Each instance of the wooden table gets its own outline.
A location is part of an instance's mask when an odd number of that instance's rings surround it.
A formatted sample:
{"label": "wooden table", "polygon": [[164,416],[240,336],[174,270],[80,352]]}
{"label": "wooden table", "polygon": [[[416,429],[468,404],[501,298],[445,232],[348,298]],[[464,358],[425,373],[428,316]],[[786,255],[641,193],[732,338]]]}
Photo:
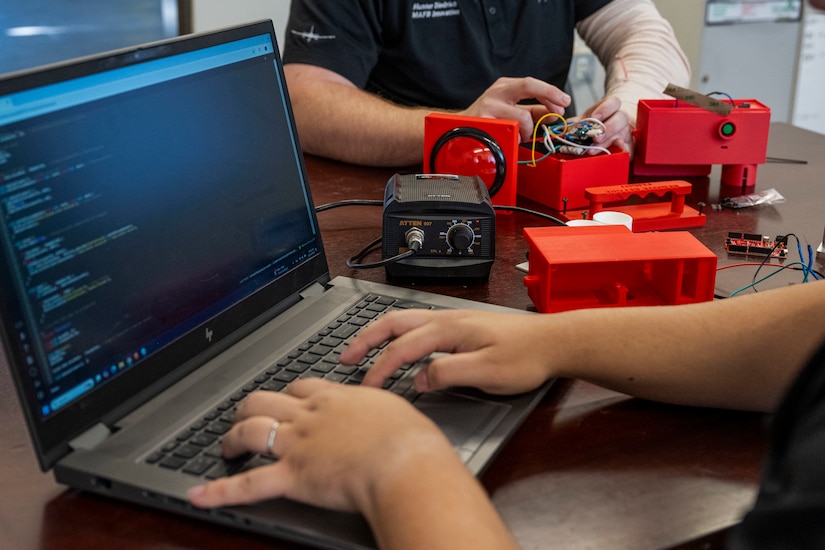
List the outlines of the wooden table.
{"label": "wooden table", "polygon": [[[668,406],[631,398],[578,381],[560,380],[481,478],[495,504],[525,549],[565,548],[655,549],[659,548],[704,549],[718,547],[726,530],[748,509],[756,491],[765,444],[763,414]],[[300,547],[66,489],[38,470],[4,360],[0,356],[0,413],[7,420],[0,425],[0,548],[27,550],[95,548],[200,550],[238,548],[250,550]],[[742,261],[724,253],[724,238],[729,230],[771,235],[793,233],[818,247],[825,227],[825,183],[818,175],[823,173],[825,137],[778,123],[772,128],[769,156],[807,161],[807,165],[772,162],[758,168],[757,189],[777,188],[787,201],[780,205],[736,211],[711,207],[721,199],[717,171],[696,180],[688,204],[706,203],[707,225],[692,232],[720,257],[720,266]],[[519,308],[533,308],[514,264],[524,261],[527,246],[521,236],[522,227],[548,224],[529,213],[498,215],[495,263],[488,281],[467,285],[415,285],[422,289]],[[374,206],[349,206],[318,213],[332,273],[385,282],[384,270],[350,270],[344,261],[381,233],[381,209]],[[385,182],[394,170],[361,168],[308,156],[307,167],[316,205],[347,199],[382,199]],[[741,267],[720,271],[716,289],[724,295],[750,282],[754,269]],[[800,274],[784,273],[759,288],[799,281]],[[521,206],[538,209],[542,206],[520,201]]]}

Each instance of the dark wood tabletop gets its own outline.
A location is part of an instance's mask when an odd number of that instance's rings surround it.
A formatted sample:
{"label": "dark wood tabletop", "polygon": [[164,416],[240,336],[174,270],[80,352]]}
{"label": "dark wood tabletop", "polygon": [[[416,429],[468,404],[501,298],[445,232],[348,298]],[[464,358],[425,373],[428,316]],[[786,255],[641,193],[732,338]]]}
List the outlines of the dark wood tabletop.
{"label": "dark wood tabletop", "polygon": [[[559,380],[481,478],[494,503],[525,549],[565,548],[657,549],[661,548],[702,549],[720,547],[725,529],[736,523],[754,499],[766,444],[764,414],[670,406],[635,399],[579,381]],[[0,358],[0,437],[0,548],[28,550],[93,548],[194,550],[240,548],[245,550],[300,548],[280,541],[207,524],[68,489],[38,469],[3,356]],[[781,204],[737,210],[714,208],[729,190],[721,189],[716,167],[707,178],[690,179],[695,186],[686,203],[695,206],[703,202],[707,225],[690,231],[719,257],[720,267],[742,263],[742,258],[726,255],[723,241],[729,231],[774,235],[794,233],[805,244],[820,245],[825,227],[824,136],[778,123],[771,128],[768,163],[758,168],[756,191],[775,187],[786,200]],[[515,265],[525,260],[527,246],[521,234],[524,227],[548,225],[546,220],[524,213],[497,215],[496,259],[488,280],[472,283],[415,284],[416,288],[523,309],[534,309]],[[345,260],[381,234],[381,207],[347,206],[318,213],[332,274],[386,282],[384,271],[347,269]],[[316,206],[345,199],[382,199],[386,180],[397,170],[358,167],[307,156],[307,168]],[[723,296],[752,282],[754,267],[733,267],[717,272],[717,293]],[[759,289],[800,281],[800,273],[788,271],[762,284]],[[540,205],[519,199],[519,206],[550,212]]]}

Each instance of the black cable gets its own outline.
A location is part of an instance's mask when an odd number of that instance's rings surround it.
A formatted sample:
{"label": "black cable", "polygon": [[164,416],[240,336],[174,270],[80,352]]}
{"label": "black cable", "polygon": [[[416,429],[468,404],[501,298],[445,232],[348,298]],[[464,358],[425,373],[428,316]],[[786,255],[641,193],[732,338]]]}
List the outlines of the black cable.
{"label": "black cable", "polygon": [[[378,200],[372,200],[352,199],[333,202],[318,206],[315,209],[316,213],[331,209],[344,206],[383,206],[385,202]],[[551,215],[542,213],[534,210],[516,206],[511,206],[493,205],[494,210],[512,211],[530,214],[553,222],[559,225],[567,225],[565,222]]]}
{"label": "black cable", "polygon": [[346,260],[346,265],[351,268],[358,269],[371,269],[385,266],[416,254],[417,250],[412,248],[405,252],[389,258],[386,258],[380,261],[366,264],[354,263],[373,251],[373,249],[378,245],[382,243],[383,238],[379,237],[371,242],[366,247],[356,254]]}
{"label": "black cable", "polygon": [[345,200],[328,203],[316,207],[314,211],[319,212],[343,206],[361,205],[362,206],[383,206],[384,202],[381,200],[372,200],[353,199],[349,200]]}
{"label": "black cable", "polygon": [[808,164],[808,160],[791,159],[776,157],[766,157],[766,162],[771,163],[776,163],[797,164]]}
{"label": "black cable", "polygon": [[[776,250],[780,243],[777,240],[760,263],[755,272],[752,278],[752,285],[756,284],[758,274],[762,268],[772,257],[774,251]],[[757,292],[756,286],[752,286],[753,291]]]}
{"label": "black cable", "polygon": [[566,225],[566,222],[563,221],[556,217],[533,210],[521,207],[513,206],[507,206],[493,205],[494,210],[514,211],[533,215],[553,222],[559,225]]}

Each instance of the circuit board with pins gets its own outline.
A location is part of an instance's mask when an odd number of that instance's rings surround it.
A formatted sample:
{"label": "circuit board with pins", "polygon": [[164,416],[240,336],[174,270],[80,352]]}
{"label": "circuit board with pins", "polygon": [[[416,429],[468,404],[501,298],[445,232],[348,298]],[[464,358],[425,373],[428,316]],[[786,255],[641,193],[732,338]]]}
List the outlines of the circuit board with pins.
{"label": "circuit board with pins", "polygon": [[768,236],[755,234],[733,232],[729,232],[725,242],[725,248],[729,254],[733,254],[754,256],[782,258],[786,258],[788,253],[787,246],[787,237],[783,236],[777,236],[774,240]]}

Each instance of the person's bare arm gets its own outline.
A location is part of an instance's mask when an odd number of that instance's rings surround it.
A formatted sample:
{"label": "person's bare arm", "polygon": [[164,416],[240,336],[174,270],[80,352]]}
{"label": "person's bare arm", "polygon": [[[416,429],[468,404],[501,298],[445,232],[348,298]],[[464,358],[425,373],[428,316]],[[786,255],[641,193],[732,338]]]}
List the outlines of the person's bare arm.
{"label": "person's bare arm", "polygon": [[492,393],[514,393],[533,389],[552,376],[584,379],[627,394],[669,403],[752,410],[773,410],[788,385],[825,337],[825,280],[725,300],[687,305],[632,308],[587,309],[546,315],[507,315],[469,311],[411,311],[390,313],[364,329],[340,356],[343,363],[355,363],[370,349],[390,339],[363,383],[376,386],[399,366],[436,352],[449,352],[436,357],[416,378],[418,388],[425,391],[453,386],[471,385]]}
{"label": "person's bare arm", "polygon": [[304,152],[355,164],[375,166],[407,166],[422,162],[423,148],[424,116],[433,109],[401,107],[358,88],[346,78],[330,70],[306,64],[288,64],[284,68],[300,141]]}
{"label": "person's bare arm", "polygon": [[[284,69],[302,148],[305,152],[355,164],[375,166],[407,166],[423,162],[424,120],[426,115],[439,109],[401,106],[359,89],[348,79],[330,70],[306,64],[287,64]],[[522,137],[527,140],[533,129],[533,121],[544,112],[562,112],[570,102],[569,96],[554,86],[533,78],[501,78],[494,83],[467,109],[458,113],[462,115],[518,120]],[[536,97],[541,105],[519,105],[519,100]]]}
{"label": "person's bare arm", "polygon": [[632,395],[671,403],[748,410],[773,411],[789,385],[825,338],[825,282],[815,282],[712,302],[689,305],[627,309],[571,312],[571,320],[578,339],[574,356],[567,355],[556,374],[581,378]]}

